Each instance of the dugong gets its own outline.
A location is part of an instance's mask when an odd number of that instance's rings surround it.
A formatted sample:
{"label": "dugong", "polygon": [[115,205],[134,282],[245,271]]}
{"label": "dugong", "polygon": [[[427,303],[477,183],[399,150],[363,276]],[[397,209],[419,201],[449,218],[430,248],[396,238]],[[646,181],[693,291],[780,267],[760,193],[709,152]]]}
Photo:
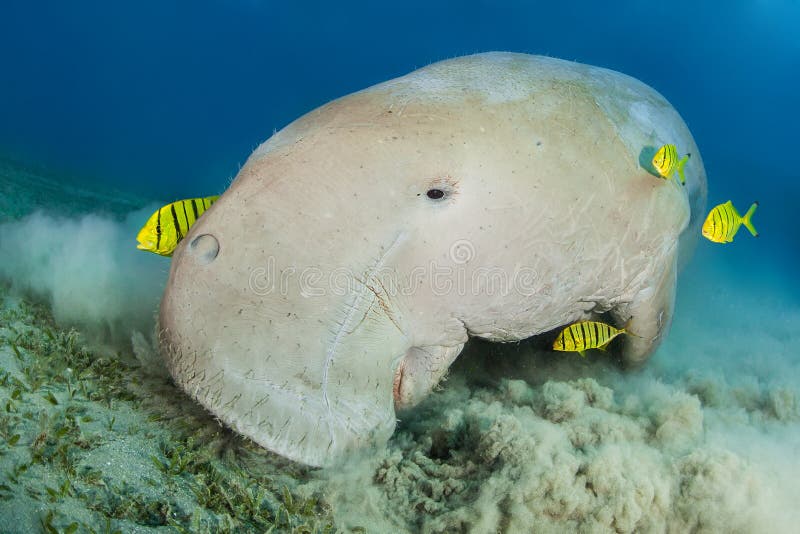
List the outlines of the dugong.
{"label": "dugong", "polygon": [[[613,71],[552,58],[512,53],[485,53],[443,61],[325,104],[280,130],[255,150],[222,197],[201,217],[175,251],[159,314],[160,349],[177,384],[228,426],[278,454],[311,466],[330,465],[351,451],[387,441],[395,427],[397,411],[410,409],[434,388],[471,336],[506,343],[549,332],[581,319],[603,315],[620,327],[630,320],[630,335],[616,349],[618,359],[634,365],[644,361],[664,338],[672,318],[678,268],[690,254],[698,235],[706,199],[706,176],[697,146],[680,116],[660,94],[635,79]],[[686,185],[659,177],[649,164],[657,148],[670,142],[692,157],[685,169]]]}

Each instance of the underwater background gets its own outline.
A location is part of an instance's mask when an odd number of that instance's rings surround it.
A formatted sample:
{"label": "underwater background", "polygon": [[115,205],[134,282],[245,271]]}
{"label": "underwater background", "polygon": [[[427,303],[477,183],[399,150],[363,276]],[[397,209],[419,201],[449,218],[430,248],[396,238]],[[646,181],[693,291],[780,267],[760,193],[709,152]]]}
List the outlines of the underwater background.
{"label": "underwater background", "polygon": [[[793,532],[800,521],[800,312],[797,126],[800,121],[800,1],[650,2],[289,2],[233,1],[2,2],[0,15],[0,532],[278,532],[507,532],[536,531],[635,532]],[[540,54],[606,67],[638,78],[664,95],[686,121],[699,147],[708,177],[708,208],[731,199],[741,213],[756,199],[758,239],[741,230],[732,244],[720,245],[701,239],[692,262],[680,273],[675,316],[669,336],[643,370],[626,373],[601,360],[543,354],[535,341],[505,346],[470,342],[443,387],[401,425],[384,451],[335,470],[310,470],[274,456],[225,429],[172,385],[151,346],[155,314],[170,260],[135,250],[135,234],[153,210],[168,201],[223,192],[253,149],[287,123],[328,101],[442,59],[492,50]]]}

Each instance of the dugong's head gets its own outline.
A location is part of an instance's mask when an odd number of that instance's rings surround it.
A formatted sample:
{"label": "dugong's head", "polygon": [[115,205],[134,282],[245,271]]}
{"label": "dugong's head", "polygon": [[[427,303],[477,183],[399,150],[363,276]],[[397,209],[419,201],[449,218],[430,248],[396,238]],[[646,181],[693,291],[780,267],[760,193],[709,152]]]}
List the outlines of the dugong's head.
{"label": "dugong's head", "polygon": [[[593,313],[609,311],[642,317],[643,344],[626,350],[630,360],[641,360],[655,347],[670,316],[680,235],[690,223],[691,205],[705,190],[701,161],[687,170],[688,190],[647,173],[637,162],[639,147],[670,141],[698,153],[683,123],[659,95],[627,77],[565,62],[510,54],[489,54],[445,62],[327,104],[284,128],[254,152],[227,191],[196,224],[175,252],[160,312],[161,347],[173,377],[191,395],[232,428],[277,453],[313,466],[327,464],[347,450],[387,440],[394,428],[397,411],[412,407],[433,389],[470,335],[506,342],[547,331]],[[624,93],[624,106],[637,105],[643,124],[614,122],[616,90]]]}

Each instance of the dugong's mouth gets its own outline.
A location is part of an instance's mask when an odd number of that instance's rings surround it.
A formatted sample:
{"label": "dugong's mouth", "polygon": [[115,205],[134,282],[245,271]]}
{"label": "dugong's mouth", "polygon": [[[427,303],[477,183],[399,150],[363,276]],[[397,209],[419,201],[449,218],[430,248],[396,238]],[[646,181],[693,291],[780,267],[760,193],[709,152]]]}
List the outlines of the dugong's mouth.
{"label": "dugong's mouth", "polygon": [[403,357],[395,370],[393,380],[393,395],[395,411],[401,411],[413,407],[423,400],[441,380],[463,347],[463,342],[452,346],[433,345],[429,346],[416,346],[409,349]]}
{"label": "dugong's mouth", "polygon": [[435,376],[432,372],[432,354],[426,350],[419,347],[411,347],[402,357],[395,371],[393,381],[393,395],[395,411],[402,411],[413,407],[426,397],[439,380],[440,376]]}
{"label": "dugong's mouth", "polygon": [[406,361],[404,357],[400,362],[395,371],[393,382],[393,396],[395,408],[396,411],[403,409],[403,401],[401,396],[401,392],[403,383],[403,377]]}

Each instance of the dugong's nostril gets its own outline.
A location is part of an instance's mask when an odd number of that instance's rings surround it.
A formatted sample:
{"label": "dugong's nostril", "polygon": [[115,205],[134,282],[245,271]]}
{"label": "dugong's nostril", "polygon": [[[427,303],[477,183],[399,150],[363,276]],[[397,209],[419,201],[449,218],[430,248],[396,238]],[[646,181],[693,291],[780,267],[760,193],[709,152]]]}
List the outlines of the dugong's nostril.
{"label": "dugong's nostril", "polygon": [[206,265],[212,262],[217,256],[219,252],[219,242],[212,234],[202,234],[191,241],[189,248],[189,252],[196,260],[201,265]]}

